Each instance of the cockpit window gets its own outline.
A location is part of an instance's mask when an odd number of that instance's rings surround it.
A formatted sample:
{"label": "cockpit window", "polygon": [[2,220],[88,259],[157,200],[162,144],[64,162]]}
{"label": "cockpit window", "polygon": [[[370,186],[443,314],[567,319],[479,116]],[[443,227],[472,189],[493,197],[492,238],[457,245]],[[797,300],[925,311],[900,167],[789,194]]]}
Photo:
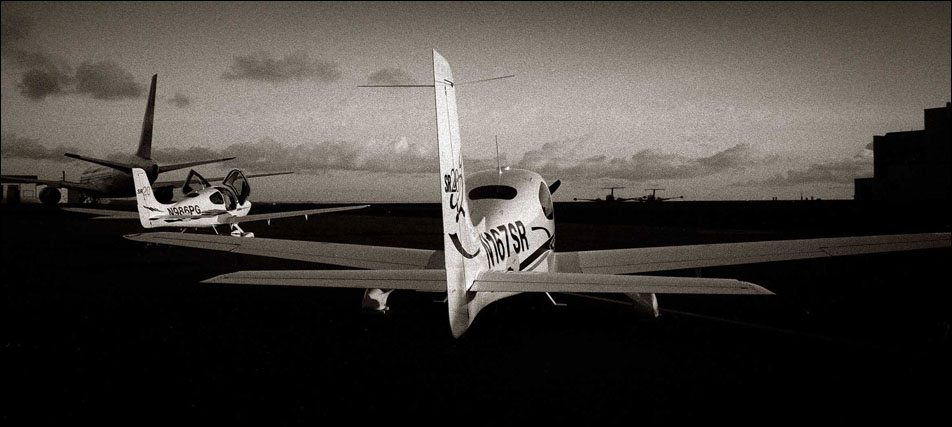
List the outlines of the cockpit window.
{"label": "cockpit window", "polygon": [[550,192],[550,191],[543,181],[541,184],[540,182],[539,198],[542,209],[545,217],[549,219],[553,219],[554,215],[554,210]]}
{"label": "cockpit window", "polygon": [[230,211],[237,208],[237,196],[235,192],[231,187],[225,186],[216,186],[216,188],[224,199],[225,209]]}
{"label": "cockpit window", "polygon": [[188,197],[194,197],[201,190],[210,186],[209,182],[197,172],[195,170],[191,170],[187,176],[182,189],[183,193]]}
{"label": "cockpit window", "polygon": [[238,204],[243,204],[249,195],[250,193],[250,187],[245,177],[241,171],[237,169],[233,169],[226,177],[223,181],[223,185],[233,189],[238,199]]}
{"label": "cockpit window", "polygon": [[217,204],[219,205],[224,204],[224,199],[221,193],[217,191],[216,191],[210,195],[209,199],[212,203]]}
{"label": "cockpit window", "polygon": [[497,199],[510,200],[515,198],[517,194],[517,190],[512,187],[500,185],[489,185],[475,188],[469,192],[469,200],[490,199]]}

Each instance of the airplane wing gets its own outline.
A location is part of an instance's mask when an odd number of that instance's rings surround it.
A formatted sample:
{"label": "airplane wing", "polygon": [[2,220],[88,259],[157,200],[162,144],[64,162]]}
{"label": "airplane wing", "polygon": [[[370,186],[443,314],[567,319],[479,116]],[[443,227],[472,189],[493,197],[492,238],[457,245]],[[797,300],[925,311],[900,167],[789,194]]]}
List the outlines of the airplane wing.
{"label": "airplane wing", "polygon": [[368,269],[414,270],[427,269],[442,269],[444,265],[443,251],[389,247],[275,239],[164,232],[125,235],[127,239],[149,243],[205,249],[276,258]]}
{"label": "airplane wing", "polygon": [[519,272],[487,271],[479,274],[471,290],[484,292],[555,292],[616,293],[654,293],[663,294],[667,293],[688,294],[759,294],[770,295],[774,293],[754,284],[732,279],[725,279],[601,274],[545,272]]}
{"label": "airplane wing", "polygon": [[950,248],[950,233],[927,233],[923,234],[892,235],[772,241],[659,247],[555,253],[558,272],[571,273],[624,274],[767,262],[792,260],[932,248]]}
{"label": "airplane wing", "polygon": [[29,183],[45,185],[55,188],[64,188],[82,190],[92,192],[97,192],[98,190],[94,187],[83,183],[59,180],[46,180],[26,178],[3,175],[0,178],[3,182],[10,182]]}
{"label": "airplane wing", "polygon": [[369,205],[361,205],[357,206],[350,206],[330,208],[315,209],[273,213],[263,214],[248,215],[240,217],[232,217],[225,221],[225,223],[232,224],[255,221],[268,220],[288,217],[312,215],[335,212],[354,210],[369,207]]}
{"label": "airplane wing", "polygon": [[446,272],[440,268],[431,270],[284,270],[262,271],[242,271],[220,275],[203,281],[203,283],[257,285],[356,288],[373,288],[411,290],[434,292],[446,292]]}
{"label": "airplane wing", "polygon": [[[185,184],[185,180],[176,180],[174,181],[166,181],[156,182],[152,184],[154,188],[170,186],[180,188]],[[252,178],[282,175],[290,174],[295,173],[292,171],[285,171],[281,172],[275,172],[255,174],[246,175],[246,178]],[[216,177],[212,178],[206,180],[212,182],[221,181],[226,177]]]}
{"label": "airplane wing", "polygon": [[[604,274],[548,273],[486,271],[479,274],[470,290],[482,292],[574,292],[599,293],[751,294],[772,295],[770,291],[753,284],[731,279],[692,278],[652,276],[624,276]],[[203,281],[203,283],[255,285],[395,289],[440,292],[446,292],[446,273],[442,269],[413,271],[409,270],[298,270],[242,271],[220,275]]]}
{"label": "airplane wing", "polygon": [[74,212],[94,215],[98,215],[91,219],[139,219],[139,216],[137,212],[105,209],[75,208],[63,208],[64,211]]}

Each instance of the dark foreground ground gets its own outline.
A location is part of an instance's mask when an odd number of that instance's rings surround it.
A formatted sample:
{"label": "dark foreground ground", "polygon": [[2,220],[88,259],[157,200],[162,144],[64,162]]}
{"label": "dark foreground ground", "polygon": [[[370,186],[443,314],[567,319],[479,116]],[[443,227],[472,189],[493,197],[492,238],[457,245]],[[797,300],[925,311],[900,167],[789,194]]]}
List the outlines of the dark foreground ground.
{"label": "dark foreground ground", "polygon": [[[1,207],[3,235],[3,421],[113,421],[139,423],[158,420],[234,422],[385,422],[396,420],[499,423],[555,421],[596,423],[681,422],[696,421],[769,424],[888,421],[917,422],[946,419],[950,392],[952,297],[948,283],[949,249],[705,269],[706,277],[734,277],[760,284],[777,293],[773,297],[659,296],[664,313],[657,319],[638,319],[627,306],[556,294],[568,307],[555,307],[542,295],[520,295],[489,306],[460,340],[451,338],[444,306],[434,294],[394,293],[389,316],[361,315],[361,290],[202,285],[200,280],[239,269],[297,269],[323,266],[179,248],[147,247],[120,236],[141,231],[135,222],[99,221],[38,206]],[[558,251],[919,231],[948,231],[947,213],[909,205],[860,206],[848,202],[782,203],[677,203],[654,206],[609,207],[590,204],[557,204]],[[247,225],[260,237],[428,248],[441,246],[437,205],[378,205],[365,211]]]}

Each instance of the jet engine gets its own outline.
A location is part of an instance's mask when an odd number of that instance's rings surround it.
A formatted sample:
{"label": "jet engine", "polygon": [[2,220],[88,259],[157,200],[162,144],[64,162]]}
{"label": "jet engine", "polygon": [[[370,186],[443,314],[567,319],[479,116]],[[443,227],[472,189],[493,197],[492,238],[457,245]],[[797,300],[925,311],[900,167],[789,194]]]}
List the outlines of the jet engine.
{"label": "jet engine", "polygon": [[62,194],[59,189],[51,187],[45,187],[40,191],[39,195],[39,199],[43,204],[48,205],[54,205],[59,203],[61,199]]}
{"label": "jet engine", "polygon": [[156,200],[162,203],[169,203],[172,201],[174,188],[170,186],[165,187],[160,187],[153,190]]}

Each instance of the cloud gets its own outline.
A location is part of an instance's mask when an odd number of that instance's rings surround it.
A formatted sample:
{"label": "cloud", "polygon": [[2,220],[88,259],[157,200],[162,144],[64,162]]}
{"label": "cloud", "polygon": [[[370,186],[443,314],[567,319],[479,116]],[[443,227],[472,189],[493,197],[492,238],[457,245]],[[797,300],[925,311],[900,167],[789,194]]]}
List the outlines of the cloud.
{"label": "cloud", "polygon": [[368,78],[368,83],[378,85],[400,85],[413,84],[413,78],[405,71],[398,68],[385,68],[372,73]]}
{"label": "cloud", "polygon": [[71,76],[57,68],[35,68],[22,72],[20,81],[17,86],[21,94],[33,100],[40,100],[49,95],[61,95],[67,93],[69,85],[72,80]]}
{"label": "cloud", "polygon": [[75,69],[67,60],[36,50],[26,49],[19,45],[27,39],[33,25],[32,19],[20,17],[4,17],[2,30],[3,40],[3,55],[16,68],[22,70],[17,86],[21,94],[37,102],[50,95],[79,94],[102,100],[114,100],[139,97],[143,92],[144,86],[134,82],[133,75],[114,62],[109,60],[96,62],[84,61]]}
{"label": "cloud", "polygon": [[190,99],[186,96],[178,92],[176,92],[174,96],[168,102],[178,108],[184,108],[190,105]]}
{"label": "cloud", "polygon": [[32,27],[32,19],[20,17],[3,17],[3,57],[9,60],[14,67],[22,70],[17,87],[22,95],[34,100],[40,100],[50,95],[67,93],[73,81],[72,70],[67,61],[62,59],[42,52],[27,50],[18,46],[19,42],[25,39]]}
{"label": "cloud", "polygon": [[39,52],[17,51],[14,55],[14,61],[17,65],[28,69],[22,72],[20,81],[17,85],[22,95],[34,100],[41,100],[50,95],[63,95],[72,94],[87,95],[98,100],[115,100],[141,97],[144,91],[144,86],[135,82],[131,73],[112,61],[83,62],[74,71],[65,61]]}
{"label": "cloud", "polygon": [[438,155],[435,147],[429,148],[430,143],[413,143],[402,137],[388,142],[370,141],[363,142],[345,141],[327,141],[297,145],[284,144],[268,138],[255,142],[233,144],[219,151],[203,147],[194,147],[184,150],[173,148],[157,149],[152,156],[159,161],[169,163],[189,161],[200,159],[236,156],[230,164],[240,168],[258,171],[268,170],[321,171],[330,169],[404,173],[437,172],[439,168]]}
{"label": "cloud", "polygon": [[291,80],[299,81],[308,80],[323,82],[330,82],[335,81],[341,77],[337,64],[322,60],[310,60],[306,52],[300,50],[292,53],[281,59],[275,59],[265,52],[259,52],[251,55],[241,56],[235,56],[229,71],[222,74],[222,78],[228,80],[241,80],[264,81],[274,83],[281,83]]}
{"label": "cloud", "polygon": [[708,176],[735,169],[742,169],[753,165],[754,161],[749,144],[738,144],[708,157],[692,158],[680,155],[660,153],[650,150],[643,150],[627,158],[619,158],[602,155],[585,157],[585,141],[573,140],[564,140],[545,144],[541,149],[527,152],[517,165],[521,168],[533,170],[547,176],[556,176],[562,178],[608,178],[632,181],[643,181],[661,179],[684,179]]}
{"label": "cloud", "polygon": [[20,137],[12,133],[9,133],[0,135],[0,153],[2,153],[2,157],[31,159],[40,160],[51,160],[61,162],[71,160],[63,155],[65,152],[75,152],[74,148],[69,146],[59,145],[53,148],[47,148],[35,138]]}
{"label": "cloud", "polygon": [[804,169],[788,170],[786,174],[778,173],[764,180],[735,183],[734,186],[758,186],[762,185],[779,186],[792,186],[804,184],[822,183],[843,184],[852,184],[856,178],[872,176],[873,160],[872,150],[865,149],[856,155],[850,158],[821,163],[813,164]]}
{"label": "cloud", "polygon": [[91,95],[94,99],[109,100],[140,97],[144,90],[144,86],[134,82],[132,74],[111,61],[107,60],[94,63],[84,62],[77,67],[75,75],[75,93]]}
{"label": "cloud", "polygon": [[[298,172],[336,170],[400,173],[434,173],[439,171],[438,150],[432,140],[412,141],[402,137],[388,141],[326,141],[292,145],[265,138],[256,142],[236,143],[219,151],[199,146],[185,149],[164,148],[154,151],[153,157],[161,163],[175,163],[209,158],[236,157],[230,164],[245,169],[257,171],[272,170],[289,170]],[[574,139],[545,144],[540,150],[527,152],[520,161],[510,163],[504,153],[500,161],[501,165],[532,170],[544,175],[564,179],[617,179],[631,181],[643,181],[659,179],[682,179],[702,177],[734,169],[747,167],[753,163],[748,145],[740,144],[707,157],[693,158],[644,150],[626,159],[603,156],[592,156],[578,160],[585,148]],[[466,158],[467,169],[471,172],[495,169],[498,161],[493,158]]]}
{"label": "cloud", "polygon": [[435,147],[429,148],[430,143],[412,143],[404,137],[388,142],[368,141],[364,142],[328,141],[305,145],[289,146],[267,139],[254,143],[232,145],[222,152],[238,157],[237,162],[242,166],[257,169],[270,169],[313,170],[332,169],[414,173],[419,172],[435,172],[439,170]]}

